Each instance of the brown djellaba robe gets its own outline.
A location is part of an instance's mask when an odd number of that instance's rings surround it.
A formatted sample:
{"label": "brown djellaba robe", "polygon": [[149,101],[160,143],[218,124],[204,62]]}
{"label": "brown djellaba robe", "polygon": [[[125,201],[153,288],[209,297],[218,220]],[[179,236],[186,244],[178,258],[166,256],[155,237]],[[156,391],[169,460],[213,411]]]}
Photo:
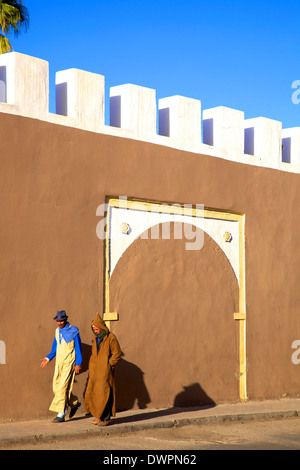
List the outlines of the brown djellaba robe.
{"label": "brown djellaba robe", "polygon": [[110,332],[98,313],[90,325],[106,330],[106,333],[97,351],[97,346],[96,337],[94,338],[92,346],[92,354],[89,363],[89,376],[85,396],[85,407],[87,412],[92,414],[96,418],[100,418],[105,408],[112,390],[113,400],[111,415],[115,416],[116,407],[115,394],[115,387],[114,368],[121,356],[121,350],[116,337],[112,332]]}

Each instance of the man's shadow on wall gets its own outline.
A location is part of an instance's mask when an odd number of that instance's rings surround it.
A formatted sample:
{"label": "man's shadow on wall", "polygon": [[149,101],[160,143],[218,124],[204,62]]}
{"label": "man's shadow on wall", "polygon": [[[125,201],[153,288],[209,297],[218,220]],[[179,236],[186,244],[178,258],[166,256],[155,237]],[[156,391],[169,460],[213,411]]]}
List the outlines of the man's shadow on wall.
{"label": "man's shadow on wall", "polygon": [[[131,410],[136,403],[139,409],[146,409],[147,405],[152,402],[144,382],[144,374],[141,369],[134,364],[127,361],[122,357],[116,367],[116,396],[117,402],[116,404],[117,412]],[[123,423],[143,420],[170,415],[175,413],[186,412],[191,408],[196,409],[204,409],[216,406],[216,404],[205,392],[197,382],[187,386],[183,386],[183,390],[178,393],[174,399],[173,406],[167,409],[154,411],[150,411],[130,416],[114,419],[114,423]]]}
{"label": "man's shadow on wall", "polygon": [[135,403],[136,402],[139,409],[145,409],[151,401],[149,394],[144,382],[144,374],[141,369],[134,364],[127,361],[122,357],[116,366],[115,374],[116,378],[116,401],[117,411],[124,411],[132,409]]}

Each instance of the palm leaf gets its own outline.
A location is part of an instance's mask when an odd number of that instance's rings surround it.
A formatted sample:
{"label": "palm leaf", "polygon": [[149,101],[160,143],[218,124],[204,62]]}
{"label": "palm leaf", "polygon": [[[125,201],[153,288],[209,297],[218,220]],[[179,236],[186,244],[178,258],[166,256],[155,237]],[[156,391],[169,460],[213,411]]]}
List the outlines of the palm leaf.
{"label": "palm leaf", "polygon": [[15,12],[13,17],[14,23],[17,27],[15,28],[13,25],[15,34],[17,35],[22,32],[22,30],[28,31],[27,30],[29,26],[29,13],[27,8],[23,4],[23,0],[2,0],[2,3],[5,3],[15,9]]}
{"label": "palm leaf", "polygon": [[1,34],[0,35],[0,54],[5,54],[3,53],[11,52],[12,51],[12,47],[7,37],[6,37]]}
{"label": "palm leaf", "polygon": [[11,5],[7,4],[3,1],[0,7],[0,22],[2,33],[8,33],[11,27],[12,28],[16,28],[18,23],[21,19],[20,13],[19,13],[18,9]]}
{"label": "palm leaf", "polygon": [[27,8],[23,4],[23,0],[0,0],[0,29],[2,33],[0,37],[0,54],[11,51],[12,49],[10,42],[6,36],[9,36],[12,31],[16,37],[24,30],[27,30],[29,26],[29,13]]}

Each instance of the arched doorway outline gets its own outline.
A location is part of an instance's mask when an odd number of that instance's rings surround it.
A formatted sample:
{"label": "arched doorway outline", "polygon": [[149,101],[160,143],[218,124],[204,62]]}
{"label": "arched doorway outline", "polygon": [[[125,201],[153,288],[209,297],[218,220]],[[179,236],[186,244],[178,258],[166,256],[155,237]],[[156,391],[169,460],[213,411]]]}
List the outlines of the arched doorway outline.
{"label": "arched doorway outline", "polygon": [[[161,217],[160,214],[165,214],[182,217],[181,222],[189,224],[196,221],[200,219],[208,221],[213,221],[234,222],[237,229],[238,238],[237,242],[238,258],[238,265],[234,271],[238,282],[239,290],[239,312],[233,312],[233,320],[239,322],[239,392],[240,400],[247,401],[246,358],[246,307],[245,284],[245,214],[241,214],[218,209],[213,209],[198,205],[157,202],[124,197],[109,197],[107,200],[106,231],[105,246],[105,278],[104,301],[104,313],[103,318],[109,328],[111,321],[119,320],[117,312],[110,312],[109,291],[109,284],[111,273],[111,251],[114,244],[118,243],[118,236],[115,237],[116,226],[113,228],[112,217],[112,211],[114,208],[121,209],[125,209],[128,215],[131,211],[146,211],[157,214],[156,220],[158,224],[167,221],[172,222],[174,218]],[[128,234],[131,228],[129,223],[124,220],[119,228],[123,234]],[[232,234],[229,231],[222,234],[226,243],[230,242]],[[220,246],[220,241],[215,240],[227,257],[228,257],[222,246]],[[137,237],[135,236],[128,245],[125,251]],[[150,230],[151,226],[145,226],[146,230]],[[121,250],[119,257],[125,252]]]}

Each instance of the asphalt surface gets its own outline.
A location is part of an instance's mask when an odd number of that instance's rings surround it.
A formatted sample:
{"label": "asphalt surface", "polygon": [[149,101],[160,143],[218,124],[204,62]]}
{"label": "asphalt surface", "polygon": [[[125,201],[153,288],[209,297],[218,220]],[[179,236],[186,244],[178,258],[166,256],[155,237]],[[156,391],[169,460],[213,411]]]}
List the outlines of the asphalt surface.
{"label": "asphalt surface", "polygon": [[8,421],[0,422],[0,450],[10,445],[43,442],[49,442],[57,440],[95,436],[123,435],[129,433],[145,430],[150,430],[172,428],[177,428],[190,425],[218,424],[239,421],[276,419],[300,416],[300,399],[280,399],[282,400],[250,401],[245,403],[227,404],[218,405],[213,407],[174,408],[155,410],[151,409],[139,410],[132,410],[118,413],[109,426],[103,427],[92,425],[92,417],[84,414],[84,410],[79,409],[75,417],[60,424],[51,423],[51,417],[30,421]]}

